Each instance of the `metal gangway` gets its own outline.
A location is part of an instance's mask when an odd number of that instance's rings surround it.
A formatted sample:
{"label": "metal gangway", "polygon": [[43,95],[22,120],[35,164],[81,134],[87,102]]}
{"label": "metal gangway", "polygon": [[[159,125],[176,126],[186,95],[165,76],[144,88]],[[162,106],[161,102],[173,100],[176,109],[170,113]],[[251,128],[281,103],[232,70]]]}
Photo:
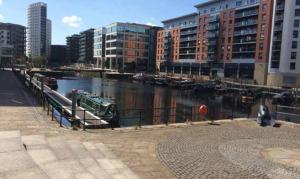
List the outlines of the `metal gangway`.
{"label": "metal gangway", "polygon": [[[56,91],[51,89],[51,88],[39,81],[31,77],[25,72],[24,75],[25,79],[29,86],[31,85],[31,86],[42,93],[43,99],[48,105],[51,104],[58,113],[60,113],[61,119],[63,115],[70,123],[76,122],[74,121],[80,122],[84,129],[87,128],[103,128],[108,126],[109,124],[108,122],[95,115],[83,108],[76,105],[75,116],[75,118],[72,118],[72,113],[74,112],[72,108],[72,101],[63,95]],[[60,124],[61,122],[62,118],[61,120],[60,118]]]}

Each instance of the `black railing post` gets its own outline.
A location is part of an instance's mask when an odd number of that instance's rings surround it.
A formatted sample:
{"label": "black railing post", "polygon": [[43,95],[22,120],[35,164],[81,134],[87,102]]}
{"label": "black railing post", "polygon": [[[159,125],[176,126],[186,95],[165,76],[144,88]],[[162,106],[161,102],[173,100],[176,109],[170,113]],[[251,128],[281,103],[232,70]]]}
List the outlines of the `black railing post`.
{"label": "black railing post", "polygon": [[83,123],[84,121],[83,127],[84,132],[86,129],[85,122],[86,124],[86,110],[84,110],[83,119],[84,120]]}
{"label": "black railing post", "polygon": [[232,106],[231,117],[233,121],[234,119],[234,104],[235,106],[234,101],[234,97],[232,93]]}
{"label": "black railing post", "polygon": [[276,108],[275,111],[276,109],[275,116],[275,120],[277,120],[278,114],[278,104],[276,104]]}
{"label": "black railing post", "polygon": [[170,125],[169,124],[169,118],[170,114],[169,116],[168,108],[164,108],[167,109],[166,112],[167,110],[166,121],[166,126]]}
{"label": "black railing post", "polygon": [[49,101],[47,101],[47,107],[48,105],[47,114],[48,116],[50,112],[50,106]]}
{"label": "black railing post", "polygon": [[52,104],[52,113],[51,111],[52,115],[52,122],[54,119],[54,109]]}
{"label": "black railing post", "polygon": [[46,102],[45,97],[43,97],[43,109],[44,111],[46,107],[45,104],[46,106],[45,102],[45,100]]}
{"label": "black railing post", "polygon": [[139,126],[141,129],[142,125],[142,111],[140,111],[139,116]]}
{"label": "black railing post", "polygon": [[193,116],[194,118],[193,113],[194,109],[193,111],[193,106],[191,106],[190,110],[191,108],[191,116],[190,120],[192,120],[189,122],[193,122]]}
{"label": "black railing post", "polygon": [[60,127],[62,127],[62,123],[63,115],[63,107],[61,105],[60,118]]}

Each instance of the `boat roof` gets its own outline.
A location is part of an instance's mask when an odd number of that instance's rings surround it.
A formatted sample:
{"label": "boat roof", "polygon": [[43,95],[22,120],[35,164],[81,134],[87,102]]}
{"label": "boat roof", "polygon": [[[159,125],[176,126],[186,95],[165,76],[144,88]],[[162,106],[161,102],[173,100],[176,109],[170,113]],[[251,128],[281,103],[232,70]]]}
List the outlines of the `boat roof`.
{"label": "boat roof", "polygon": [[89,93],[83,91],[79,91],[78,94],[78,95],[85,96],[85,98],[89,99],[98,104],[105,106],[107,106],[115,104],[113,101],[99,97],[100,96],[93,95]]}

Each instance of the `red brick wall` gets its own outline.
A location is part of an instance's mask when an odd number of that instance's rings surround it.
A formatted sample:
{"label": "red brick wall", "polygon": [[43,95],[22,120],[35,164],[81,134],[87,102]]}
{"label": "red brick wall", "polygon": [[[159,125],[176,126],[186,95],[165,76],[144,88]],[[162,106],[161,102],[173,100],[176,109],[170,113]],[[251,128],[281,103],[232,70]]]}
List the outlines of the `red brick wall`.
{"label": "red brick wall", "polygon": [[[270,45],[271,33],[272,20],[273,8],[273,0],[261,0],[259,8],[258,30],[257,36],[256,55],[256,62],[260,62],[264,63],[268,62],[269,58]],[[262,10],[264,9],[264,6],[266,10]]]}
{"label": "red brick wall", "polygon": [[220,30],[219,34],[218,45],[217,60],[220,60],[220,62],[231,62],[232,56],[233,41],[234,33],[235,15],[235,11],[234,9],[231,9],[223,11],[220,14]]}
{"label": "red brick wall", "polygon": [[199,17],[198,22],[199,23],[197,33],[196,56],[196,60],[198,63],[202,63],[207,62],[208,52],[208,48],[207,44],[208,44],[207,32],[206,27],[208,24],[206,21],[206,19],[210,16],[206,15],[204,15]]}

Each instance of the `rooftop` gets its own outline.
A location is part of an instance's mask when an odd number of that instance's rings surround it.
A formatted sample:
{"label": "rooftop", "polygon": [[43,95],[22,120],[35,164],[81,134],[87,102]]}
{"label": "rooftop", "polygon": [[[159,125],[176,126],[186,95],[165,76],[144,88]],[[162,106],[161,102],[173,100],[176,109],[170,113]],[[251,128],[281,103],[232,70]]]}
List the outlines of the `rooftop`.
{"label": "rooftop", "polygon": [[164,23],[165,23],[177,20],[186,18],[195,16],[199,15],[196,13],[192,13],[190,14],[189,14],[177,17],[170,19],[168,19],[161,22]]}
{"label": "rooftop", "polygon": [[205,2],[195,5],[196,8],[198,8],[202,7],[216,3],[218,3],[223,1],[225,0],[207,0],[209,1]]}

